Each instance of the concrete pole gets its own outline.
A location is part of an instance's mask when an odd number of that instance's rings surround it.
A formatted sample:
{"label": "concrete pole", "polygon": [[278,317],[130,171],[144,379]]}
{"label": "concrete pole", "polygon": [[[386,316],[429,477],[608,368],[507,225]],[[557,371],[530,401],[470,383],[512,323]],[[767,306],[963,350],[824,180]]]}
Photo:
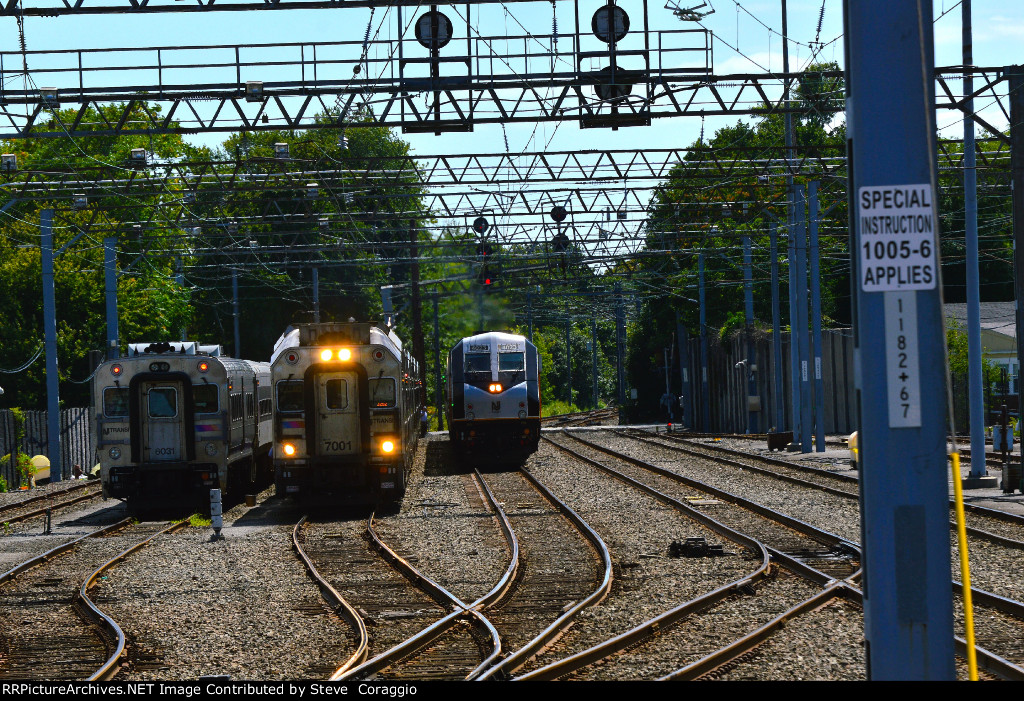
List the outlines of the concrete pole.
{"label": "concrete pole", "polygon": [[593,405],[596,410],[599,405],[598,386],[599,382],[598,367],[598,343],[596,318],[592,318],[592,362],[593,392]]}

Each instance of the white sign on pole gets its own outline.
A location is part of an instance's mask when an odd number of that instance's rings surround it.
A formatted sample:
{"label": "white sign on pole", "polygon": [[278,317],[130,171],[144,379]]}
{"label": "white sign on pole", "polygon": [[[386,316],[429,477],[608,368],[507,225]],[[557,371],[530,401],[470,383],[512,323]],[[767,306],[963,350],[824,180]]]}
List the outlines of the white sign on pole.
{"label": "white sign on pole", "polygon": [[884,296],[885,324],[885,348],[889,428],[922,427],[921,410],[919,346],[917,323],[917,292],[890,292]]}
{"label": "white sign on pole", "polygon": [[860,286],[864,292],[879,292],[909,290],[931,290],[937,287],[936,214],[931,184],[906,185],[865,186],[858,189],[857,201],[858,207],[857,216]]}

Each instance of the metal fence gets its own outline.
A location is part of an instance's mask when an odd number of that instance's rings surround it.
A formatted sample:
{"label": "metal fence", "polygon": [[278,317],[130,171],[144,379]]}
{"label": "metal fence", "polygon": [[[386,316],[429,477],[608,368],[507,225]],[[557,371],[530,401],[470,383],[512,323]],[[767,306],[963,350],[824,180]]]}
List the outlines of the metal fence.
{"label": "metal fence", "polygon": [[[47,411],[24,411],[25,421],[23,438],[15,451],[16,435],[15,417],[10,410],[1,410],[0,415],[0,458],[7,456],[0,466],[0,473],[10,487],[17,487],[20,478],[15,467],[12,453],[21,452],[29,456],[42,455],[48,456]],[[71,476],[73,464],[79,464],[86,471],[92,468],[95,458],[90,412],[87,408],[62,409],[60,415],[62,477],[66,479]]]}
{"label": "metal fence", "polygon": [[[708,389],[706,397],[701,391],[700,339],[691,337],[688,344],[689,376],[697,380],[693,393],[693,420],[687,422],[700,430],[727,433],[743,433],[747,432],[748,408],[747,372],[735,364],[748,358],[747,343],[742,334],[725,342],[708,342]],[[825,434],[841,434],[853,432],[855,422],[855,395],[853,383],[853,338],[849,328],[822,331],[822,356],[821,369],[823,384],[824,424]],[[774,356],[771,336],[755,339],[757,397],[760,401],[756,432],[787,431],[793,428],[792,371],[790,361],[790,335],[783,334],[781,363]],[[777,425],[775,372],[782,373],[782,404],[784,408],[782,425]],[[708,426],[703,422],[705,402],[708,409]]]}

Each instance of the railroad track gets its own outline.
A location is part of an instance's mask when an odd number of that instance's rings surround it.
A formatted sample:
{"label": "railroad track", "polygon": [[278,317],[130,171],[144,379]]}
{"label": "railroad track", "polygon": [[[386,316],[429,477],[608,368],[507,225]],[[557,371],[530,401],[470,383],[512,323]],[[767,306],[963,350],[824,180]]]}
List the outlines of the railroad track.
{"label": "railroad track", "polygon": [[608,407],[603,409],[549,416],[541,418],[542,426],[549,427],[563,427],[597,425],[618,418],[618,407]]}
{"label": "railroad track", "polygon": [[12,524],[25,521],[29,519],[47,515],[55,510],[65,508],[101,497],[101,488],[99,482],[95,480],[88,480],[67,489],[39,495],[34,495],[0,507],[0,523]]}
{"label": "railroad track", "polygon": [[100,577],[123,559],[158,536],[185,526],[187,522],[167,524],[139,524],[125,519],[64,544],[20,564],[0,576],[0,614],[5,620],[1,652],[0,679],[72,680],[111,680],[125,659],[125,636],[117,624],[92,601],[90,591]]}
{"label": "railroad track", "polygon": [[[989,662],[997,669],[1000,676],[1013,678],[1020,673],[1024,663],[1019,636],[1024,633],[1024,604],[981,588],[985,581],[984,576],[978,576],[978,565],[988,560],[1004,561],[1008,558],[1010,562],[1019,557],[1021,542],[1008,536],[990,532],[978,526],[988,524],[989,529],[1001,524],[1004,528],[1013,529],[1024,527],[1024,520],[993,510],[976,507],[971,512],[972,525],[968,528],[972,543],[968,548],[972,555],[972,592],[976,608],[978,643],[1009,661],[1011,666],[999,667],[1000,662]],[[762,456],[752,456],[706,444],[666,445],[647,436],[634,434],[629,437],[641,440],[647,445],[655,445],[694,456],[713,459],[720,464],[733,466],[740,471],[755,472],[799,485],[803,480],[785,472],[823,478],[829,494],[842,497],[844,490],[830,485],[845,482],[852,485],[856,479],[847,475],[837,475],[821,469],[798,465]],[[1012,553],[993,553],[978,559],[977,553],[993,547],[1009,548]],[[951,583],[959,608],[962,586],[954,574]],[[851,506],[857,503],[857,492],[848,491],[845,498]],[[953,551],[953,563],[957,562],[955,536],[951,527],[951,547]],[[772,469],[760,469],[755,463],[768,464]],[[814,488],[815,482],[805,481],[804,486]],[[772,474],[776,468],[781,469],[780,474]],[[738,463],[734,458],[747,458]],[[990,661],[995,657],[987,652]]]}
{"label": "railroad track", "polygon": [[[705,512],[691,500],[680,500],[649,484],[619,465],[613,467],[586,454],[593,452],[581,444],[587,443],[573,436],[575,443],[570,447],[558,441],[548,440],[580,460],[668,504],[680,512],[712,528],[719,536],[740,547],[759,553],[760,565],[746,575],[666,611],[609,640],[602,642],[574,655],[523,675],[521,679],[543,679],[566,678],[591,680],[628,678],[631,673],[647,679],[660,665],[661,673],[670,673],[678,667],[679,655],[658,653],[659,648],[682,646],[695,661],[716,650],[721,631],[716,630],[722,609],[730,607],[760,607],[759,614],[746,617],[749,626],[757,632],[777,618],[779,609],[789,609],[827,587],[833,597],[851,589],[847,585],[838,583],[832,576],[807,566],[804,562],[767,548],[755,539]],[[857,570],[855,562],[842,573],[850,576]],[[770,557],[774,557],[781,565],[770,566]],[[758,599],[749,599],[755,593],[760,595]]]}

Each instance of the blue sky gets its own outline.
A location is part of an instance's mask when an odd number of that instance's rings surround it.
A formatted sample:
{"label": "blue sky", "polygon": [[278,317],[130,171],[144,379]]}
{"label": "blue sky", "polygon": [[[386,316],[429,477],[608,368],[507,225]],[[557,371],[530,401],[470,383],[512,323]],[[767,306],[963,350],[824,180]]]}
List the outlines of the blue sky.
{"label": "blue sky", "polygon": [[[24,27],[29,50],[316,41],[362,40],[370,14],[368,9],[338,9],[314,11],[221,12],[156,14],[135,16],[91,16],[48,18],[26,18]],[[681,147],[694,142],[701,130],[700,118],[659,119],[650,127],[580,130],[575,122],[536,125],[480,126],[473,134],[405,135],[417,154],[504,151],[506,138],[511,153],[527,150],[566,150],[601,147],[619,149]],[[714,73],[719,73],[782,71],[781,0],[710,0],[716,12],[704,18],[701,25],[714,33]],[[1024,37],[1024,3],[1007,0],[973,0],[975,65],[996,67],[1024,60],[1016,49]],[[794,70],[806,65],[811,57],[809,45],[817,36],[824,45],[818,60],[842,62],[842,0],[825,0],[820,35],[817,27],[823,0],[789,0],[790,64]],[[517,23],[538,34],[551,32],[552,2],[526,2],[473,7],[479,14],[479,32],[488,36],[520,32]],[[961,12],[957,0],[934,0],[936,54],[938,65],[960,64]],[[673,29],[696,26],[679,20],[659,1],[648,4],[652,29]],[[19,45],[15,20],[4,18],[0,44],[13,50]],[[558,2],[559,31],[564,34],[573,30],[572,3]],[[958,116],[947,112],[939,115],[939,125],[949,137],[962,130]],[[581,23],[589,26],[589,15],[602,3],[598,0],[581,1]],[[640,23],[640,0],[622,0],[636,28]],[[708,118],[704,125],[707,134],[737,118]],[[395,34],[396,21],[389,16],[381,26],[381,38]],[[984,114],[1002,126],[1002,116],[990,108]],[[224,137],[215,135],[192,139],[214,144]],[[378,9],[373,20],[376,28],[387,11]],[[682,0],[681,6],[696,6],[701,0]]]}

